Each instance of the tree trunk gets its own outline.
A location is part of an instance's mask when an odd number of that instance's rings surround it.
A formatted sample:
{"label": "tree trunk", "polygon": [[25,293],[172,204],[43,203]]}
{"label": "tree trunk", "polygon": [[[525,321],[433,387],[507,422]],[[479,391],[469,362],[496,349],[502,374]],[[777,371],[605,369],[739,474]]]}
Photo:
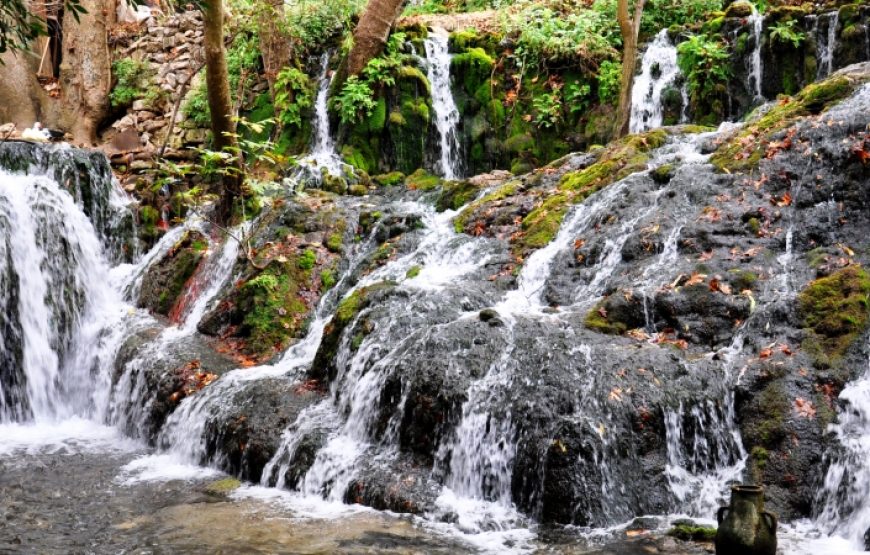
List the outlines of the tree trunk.
{"label": "tree trunk", "polygon": [[623,41],[622,71],[621,78],[619,104],[614,134],[616,138],[624,136],[629,133],[633,82],[636,68],[638,47],[638,37],[645,0],[636,0],[633,18],[629,12],[629,0],[618,0],[617,9],[617,17]]}
{"label": "tree trunk", "polygon": [[272,98],[275,99],[275,81],[278,73],[289,61],[292,53],[291,48],[290,38],[277,23],[284,20],[284,0],[267,0],[266,4],[261,8],[258,14],[261,51],[264,65],[265,75],[270,87]]}
{"label": "tree trunk", "polygon": [[41,118],[41,97],[45,96],[44,92],[35,78],[35,72],[39,62],[38,57],[31,52],[22,50],[6,52],[0,56],[0,73],[2,77],[0,81],[0,124],[14,122],[20,131],[28,127]]}
{"label": "tree trunk", "polygon": [[388,38],[391,27],[400,14],[403,3],[403,0],[370,0],[360,18],[354,33],[354,42],[348,58],[348,75],[352,76],[359,74],[371,59],[381,54]]}
{"label": "tree trunk", "polygon": [[[218,151],[238,146],[234,135],[235,127],[232,116],[233,111],[223,34],[224,13],[222,0],[203,0],[203,9],[207,96],[211,119],[211,129],[213,137],[213,149]],[[224,176],[217,192],[220,198],[218,218],[223,223],[229,221],[234,200],[240,195],[241,173],[241,161],[236,159],[229,171],[238,170],[238,175],[228,175]]]}
{"label": "tree trunk", "polygon": [[60,70],[60,81],[65,111],[71,114],[69,131],[73,136],[75,142],[96,146],[99,126],[106,118],[110,109],[109,94],[112,86],[111,57],[108,46],[108,33],[115,20],[115,4],[113,0],[82,0],[81,4],[88,12],[79,16],[78,23],[70,11],[65,14],[63,22],[63,59]]}

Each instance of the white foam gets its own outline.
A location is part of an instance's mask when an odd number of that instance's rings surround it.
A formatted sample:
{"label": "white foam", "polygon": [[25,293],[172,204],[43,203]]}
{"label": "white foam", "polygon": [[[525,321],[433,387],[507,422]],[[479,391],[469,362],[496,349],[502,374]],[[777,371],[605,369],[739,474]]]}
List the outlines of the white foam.
{"label": "white foam", "polygon": [[0,423],[0,456],[22,453],[27,454],[66,452],[70,453],[115,451],[126,452],[142,448],[141,444],[123,435],[118,429],[98,424],[90,420],[75,417],[59,421],[46,421],[35,423]]}
{"label": "white foam", "polygon": [[125,485],[132,485],[143,482],[165,482],[177,480],[192,481],[210,478],[221,475],[220,471],[211,468],[195,465],[172,453],[146,455],[136,458],[123,467],[115,481]]}

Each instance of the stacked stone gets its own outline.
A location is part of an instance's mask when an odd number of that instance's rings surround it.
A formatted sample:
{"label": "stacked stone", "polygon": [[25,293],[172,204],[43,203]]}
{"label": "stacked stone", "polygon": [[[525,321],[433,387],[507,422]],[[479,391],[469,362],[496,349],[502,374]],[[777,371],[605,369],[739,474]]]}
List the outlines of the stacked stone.
{"label": "stacked stone", "polygon": [[[142,35],[125,49],[116,52],[115,59],[132,58],[148,62],[154,74],[155,85],[164,93],[158,101],[152,102],[142,99],[135,101],[131,109],[111,126],[119,133],[132,130],[138,134],[141,146],[146,151],[156,150],[165,140],[174,106],[184,82],[191,79],[186,93],[197,88],[200,77],[191,75],[201,69],[204,58],[203,44],[204,34],[202,19],[198,11],[193,10],[158,18],[152,17],[144,22]],[[183,110],[179,110],[176,119],[175,129],[169,146],[174,149],[191,146],[200,146],[205,142],[208,131],[186,120]]]}

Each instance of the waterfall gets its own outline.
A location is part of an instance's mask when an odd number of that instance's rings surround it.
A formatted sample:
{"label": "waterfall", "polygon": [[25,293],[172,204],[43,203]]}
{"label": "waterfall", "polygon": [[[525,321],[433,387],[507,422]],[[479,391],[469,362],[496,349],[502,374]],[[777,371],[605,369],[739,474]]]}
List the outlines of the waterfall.
{"label": "waterfall", "polygon": [[830,426],[842,448],[841,452],[834,457],[827,471],[819,497],[821,505],[821,513],[817,520],[818,524],[829,533],[846,538],[857,551],[865,548],[865,535],[870,529],[870,367],[858,380],[851,382],[841,393],[839,398],[847,408],[839,413],[838,422]]}
{"label": "waterfall", "polygon": [[753,48],[750,60],[749,77],[753,86],[754,102],[764,102],[764,97],[762,88],[763,72],[763,66],[761,57],[762,39],[764,16],[760,14],[753,5],[753,10],[751,15],[748,19],[751,29],[753,44]]}
{"label": "waterfall", "polygon": [[105,360],[105,343],[114,337],[103,333],[108,326],[119,323],[126,310],[111,280],[106,254],[94,226],[68,191],[50,177],[11,174],[0,169],[0,278],[0,301],[2,305],[0,348],[0,421],[45,421],[71,417],[101,417],[108,376],[99,362]]}
{"label": "waterfall", "polygon": [[336,151],[334,140],[331,133],[328,109],[328,96],[333,77],[329,70],[330,52],[324,52],[321,58],[321,71],[318,81],[318,91],[315,101],[314,119],[312,123],[313,133],[312,153],[304,160],[316,168],[325,168],[331,175],[341,175],[343,163]]}
{"label": "waterfall", "polygon": [[834,68],[834,55],[836,50],[837,30],[839,23],[839,11],[837,10],[824,15],[827,21],[827,28],[825,34],[819,33],[817,37],[817,43],[818,47],[816,56],[818,65],[816,78],[821,79],[826,77],[831,74]]}
{"label": "waterfall", "polygon": [[427,75],[432,91],[432,98],[435,122],[439,137],[439,146],[440,156],[438,168],[438,173],[447,180],[462,178],[461,148],[457,133],[457,127],[459,120],[459,113],[454,100],[451,89],[450,69],[452,56],[448,53],[448,41],[449,35],[442,29],[436,29],[431,31],[425,42],[425,46],[427,58]]}
{"label": "waterfall", "polygon": [[[667,28],[663,29],[647,47],[641,60],[641,73],[635,77],[632,92],[630,131],[636,133],[662,126],[663,119],[662,93],[667,87],[672,86],[681,75],[677,62],[677,50],[670,40]],[[682,120],[688,103],[685,92],[682,88],[680,93],[684,103],[684,109],[680,116]]]}

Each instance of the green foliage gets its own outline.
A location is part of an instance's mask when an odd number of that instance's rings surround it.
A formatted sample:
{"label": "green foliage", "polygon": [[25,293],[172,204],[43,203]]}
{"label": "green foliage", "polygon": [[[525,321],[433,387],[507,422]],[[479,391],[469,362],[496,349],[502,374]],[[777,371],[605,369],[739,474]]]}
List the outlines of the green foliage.
{"label": "green foliage", "polygon": [[573,114],[586,112],[590,104],[590,99],[591,87],[588,83],[574,82],[568,84],[564,91],[565,102],[568,106],[569,112]]}
{"label": "green foliage", "polygon": [[203,80],[198,87],[189,94],[185,103],[182,109],[187,119],[199,127],[206,128],[210,126],[211,120],[210,110],[208,104],[206,82]]}
{"label": "green foliage", "polygon": [[282,26],[285,33],[292,40],[292,44],[297,56],[319,50],[334,37],[345,35],[350,36],[347,32],[352,29],[352,19],[366,3],[362,0],[296,0],[285,4],[284,9],[285,18]]}
{"label": "green foliage", "polygon": [[534,121],[539,127],[548,128],[558,125],[562,120],[562,104],[560,96],[560,90],[557,89],[552,92],[539,95],[534,98],[532,102],[535,110]]}
{"label": "green foliage", "polygon": [[151,78],[154,73],[149,63],[145,61],[135,60],[131,58],[124,58],[113,62],[112,67],[112,73],[115,80],[115,84],[109,96],[112,107],[128,107],[135,101],[145,97],[151,87]]}
{"label": "green foliage", "polygon": [[703,35],[693,35],[677,47],[678,55],[678,65],[687,79],[690,94],[694,97],[706,97],[716,95],[718,87],[726,83],[730,76],[729,63],[729,54],[727,45],[719,40],[710,38]]}
{"label": "green foliage", "polygon": [[322,270],[320,276],[323,292],[333,287],[336,283],[336,279],[332,271],[328,270]]}
{"label": "green foliage", "polygon": [[651,35],[664,28],[668,28],[674,25],[683,26],[702,21],[711,13],[721,9],[723,0],[648,0],[642,17],[641,32]]}
{"label": "green foliage", "polygon": [[375,131],[381,131],[386,120],[386,105],[380,106],[375,92],[396,85],[396,80],[403,71],[403,67],[412,57],[403,51],[403,46],[407,36],[403,33],[393,33],[389,38],[383,54],[369,61],[359,76],[351,76],[345,81],[340,92],[331,99],[332,108],[337,111],[342,122],[347,125],[359,123],[375,113],[375,109],[379,108]]}
{"label": "green foliage", "polygon": [[358,76],[351,76],[345,82],[339,94],[331,99],[333,108],[337,110],[342,123],[350,125],[355,123],[363,118],[371,115],[377,103],[374,97],[374,93],[367,82],[360,80]]}
{"label": "green foliage", "polygon": [[621,62],[616,61],[604,60],[599,67],[598,78],[598,99],[601,104],[614,104],[618,101],[620,90],[622,67]]}
{"label": "green foliage", "polygon": [[312,84],[310,79],[305,73],[294,67],[289,66],[282,69],[276,77],[274,105],[278,121],[285,126],[294,126],[301,129],[303,123],[303,118],[306,112],[313,104],[314,97]]}
{"label": "green foliage", "polygon": [[309,270],[313,268],[316,262],[316,253],[308,248],[300,255],[297,262],[297,266],[302,270]]}
{"label": "green foliage", "polygon": [[790,20],[788,21],[781,21],[770,27],[770,36],[773,41],[782,45],[790,45],[797,50],[806,38],[806,34],[795,28],[797,20]]}
{"label": "green foliage", "polygon": [[515,58],[524,61],[523,66],[539,66],[562,64],[568,64],[595,69],[602,60],[617,58],[615,47],[621,42],[615,20],[608,18],[600,11],[588,9],[571,9],[560,12],[545,5],[530,3],[506,16],[503,24],[505,33],[516,37]]}
{"label": "green foliage", "polygon": [[279,284],[277,277],[271,274],[266,274],[264,273],[249,281],[244,284],[243,288],[247,290],[257,290],[268,293],[276,290]]}
{"label": "green foliage", "polygon": [[300,326],[307,306],[297,297],[298,285],[292,276],[282,272],[277,276],[269,270],[246,283],[243,289],[248,295],[246,305],[251,308],[246,312],[242,325],[249,338],[249,348],[256,353],[267,353],[284,347],[289,339]]}
{"label": "green foliage", "polygon": [[237,105],[243,102],[249,90],[259,80],[260,52],[259,39],[255,33],[239,33],[227,50],[227,66],[229,77],[230,91],[234,101]]}

